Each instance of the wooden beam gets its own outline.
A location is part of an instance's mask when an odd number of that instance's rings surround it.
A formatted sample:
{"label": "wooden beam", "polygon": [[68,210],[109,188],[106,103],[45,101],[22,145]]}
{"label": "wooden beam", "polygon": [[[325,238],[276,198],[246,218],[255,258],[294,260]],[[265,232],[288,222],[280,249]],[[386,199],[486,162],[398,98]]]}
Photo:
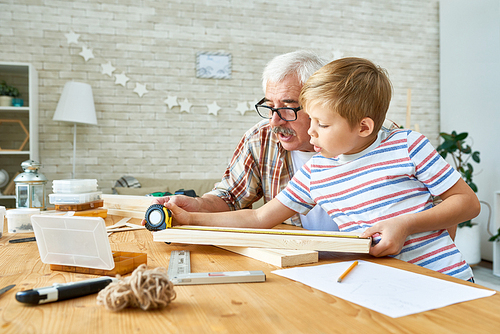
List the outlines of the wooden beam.
{"label": "wooden beam", "polygon": [[[308,231],[309,230],[300,231],[300,235],[251,233],[235,232],[236,228],[231,228],[231,232],[224,231],[224,228],[214,228],[210,231],[204,230],[197,230],[195,226],[184,226],[181,228],[171,228],[153,233],[153,241],[192,244],[249,247],[279,249],[294,249],[324,251],[346,252],[359,253],[369,253],[371,242],[371,238],[362,238],[352,237],[354,233],[340,232]],[[281,233],[282,232],[288,233],[293,231],[287,230],[282,230],[270,229],[266,231]],[[248,231],[252,229],[242,229],[240,230]],[[256,231],[264,231],[266,230],[254,229]]]}
{"label": "wooden beam", "polygon": [[104,201],[103,207],[110,209],[126,210],[133,211],[142,211],[144,216],[146,211],[152,204],[154,197],[140,196],[125,195],[121,195],[103,194],[102,198]]}
{"label": "wooden beam", "polygon": [[217,245],[217,247],[264,262],[280,267],[288,267],[318,262],[318,252],[314,251],[306,250],[275,249],[242,247],[234,246],[223,246]]}
{"label": "wooden beam", "polygon": [[145,211],[122,210],[117,209],[106,209],[108,210],[108,214],[111,215],[115,216],[133,218],[144,219],[145,215]]}

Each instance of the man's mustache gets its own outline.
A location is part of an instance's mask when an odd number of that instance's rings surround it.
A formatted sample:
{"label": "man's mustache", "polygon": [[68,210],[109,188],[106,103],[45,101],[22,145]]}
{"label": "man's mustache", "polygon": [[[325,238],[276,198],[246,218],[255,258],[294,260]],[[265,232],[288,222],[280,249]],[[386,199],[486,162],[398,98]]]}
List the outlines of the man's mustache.
{"label": "man's mustache", "polygon": [[286,136],[291,136],[289,135],[296,136],[296,132],[293,130],[292,129],[280,126],[276,127],[275,126],[272,130],[273,133],[278,134],[282,134]]}

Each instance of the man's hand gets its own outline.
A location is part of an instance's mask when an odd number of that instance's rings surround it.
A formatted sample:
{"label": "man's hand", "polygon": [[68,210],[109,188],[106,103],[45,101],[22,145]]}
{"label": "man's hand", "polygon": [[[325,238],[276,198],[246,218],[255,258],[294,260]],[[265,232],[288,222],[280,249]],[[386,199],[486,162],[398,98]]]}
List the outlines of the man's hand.
{"label": "man's hand", "polygon": [[410,215],[404,215],[393,218],[382,221],[367,229],[361,234],[361,237],[369,237],[380,236],[381,240],[375,245],[370,248],[370,254],[374,256],[379,257],[390,255],[396,255],[400,253],[405,241],[409,234],[406,227],[406,220]]}
{"label": "man's hand", "polygon": [[172,202],[166,202],[165,207],[171,211],[173,219],[172,220],[172,225],[191,225],[192,221],[192,214],[181,208]]}
{"label": "man's hand", "polygon": [[[151,205],[155,204],[159,204],[165,206],[166,206],[166,203],[172,203],[176,205],[176,207],[180,208],[186,211],[192,212],[196,212],[200,211],[200,205],[196,198],[183,195],[177,195],[173,196],[157,197],[152,200]],[[141,223],[144,226],[146,222],[144,218]]]}

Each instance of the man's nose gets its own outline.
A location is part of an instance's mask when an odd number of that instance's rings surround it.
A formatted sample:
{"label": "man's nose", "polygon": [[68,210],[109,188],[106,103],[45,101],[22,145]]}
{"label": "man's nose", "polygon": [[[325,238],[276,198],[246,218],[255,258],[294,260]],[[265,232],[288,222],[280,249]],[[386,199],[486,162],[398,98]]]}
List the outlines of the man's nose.
{"label": "man's nose", "polygon": [[282,125],[286,123],[286,121],[282,120],[279,116],[277,112],[273,112],[272,116],[270,120],[270,125],[273,126],[278,126]]}

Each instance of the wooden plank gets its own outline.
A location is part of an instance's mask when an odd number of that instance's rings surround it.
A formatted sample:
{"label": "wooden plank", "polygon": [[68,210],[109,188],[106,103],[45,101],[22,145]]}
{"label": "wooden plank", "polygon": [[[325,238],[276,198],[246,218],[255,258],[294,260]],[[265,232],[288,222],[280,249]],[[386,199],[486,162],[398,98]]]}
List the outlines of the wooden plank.
{"label": "wooden plank", "polygon": [[109,215],[133,218],[144,219],[145,215],[145,211],[122,210],[116,209],[107,209]]}
{"label": "wooden plank", "polygon": [[[171,228],[153,233],[153,241],[192,244],[231,246],[249,247],[279,249],[294,249],[324,251],[361,253],[369,253],[371,242],[371,238],[363,238],[347,237],[353,235],[352,233],[340,232],[308,231],[300,231],[301,235],[242,233],[233,231],[229,232],[215,229],[210,231],[204,230],[196,230],[197,227],[191,227],[183,226],[183,228]],[[288,233],[293,231],[285,230],[277,230],[273,229],[267,231]],[[345,235],[345,237],[338,237],[341,235]],[[251,229],[243,229],[247,231]],[[317,236],[321,234],[325,236]]]}
{"label": "wooden plank", "polygon": [[103,194],[101,198],[105,201],[103,207],[110,209],[126,210],[135,211],[142,211],[144,216],[145,211],[151,206],[154,199],[154,197],[140,196],[125,195],[121,195]]}
{"label": "wooden plank", "polygon": [[318,252],[314,251],[306,250],[280,249],[252,248],[251,247],[223,246],[217,245],[217,247],[264,262],[280,267],[288,267],[318,262]]}

